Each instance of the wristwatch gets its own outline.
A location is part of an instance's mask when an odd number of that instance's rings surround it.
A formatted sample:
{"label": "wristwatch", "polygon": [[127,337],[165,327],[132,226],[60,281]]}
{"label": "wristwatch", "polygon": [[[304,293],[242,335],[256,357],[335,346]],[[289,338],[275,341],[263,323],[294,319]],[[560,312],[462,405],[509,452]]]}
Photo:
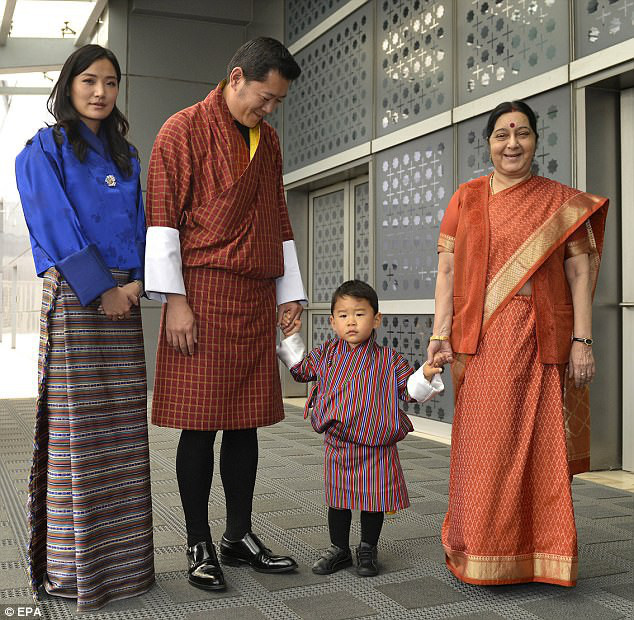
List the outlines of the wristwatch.
{"label": "wristwatch", "polygon": [[593,342],[593,338],[585,338],[575,337],[573,336],[572,340],[577,342],[581,342],[587,346],[592,346]]}

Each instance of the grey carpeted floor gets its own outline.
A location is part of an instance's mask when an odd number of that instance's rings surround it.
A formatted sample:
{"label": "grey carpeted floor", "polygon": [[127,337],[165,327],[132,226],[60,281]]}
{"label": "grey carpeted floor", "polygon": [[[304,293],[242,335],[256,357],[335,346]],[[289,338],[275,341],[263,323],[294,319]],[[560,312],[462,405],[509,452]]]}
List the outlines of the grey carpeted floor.
{"label": "grey carpeted floor", "polygon": [[[613,620],[634,617],[634,589],[632,570],[633,494],[578,480],[573,484],[580,548],[580,581],[574,590],[541,584],[479,588],[459,583],[445,568],[439,533],[447,503],[449,448],[440,444],[410,436],[399,447],[413,506],[386,519],[380,546],[381,575],[363,580],[351,568],[331,576],[316,576],[309,570],[318,550],[328,545],[322,476],[322,443],[298,409],[289,407],[284,423],[260,430],[260,463],[255,500],[254,529],[273,550],[291,554],[301,563],[298,572],[284,575],[263,575],[246,568],[224,568],[229,587],[225,593],[212,594],[191,587],[185,581],[184,526],[174,469],[178,431],[150,427],[157,583],[147,595],[114,603],[97,613],[81,615],[88,618],[132,620],[144,618],[166,620],[295,618],[337,620],[352,618],[384,618],[554,619]],[[0,615],[19,615],[17,606],[33,605],[25,574],[26,521],[25,517],[26,485],[30,466],[34,401],[30,400],[0,400]],[[62,620],[76,615],[74,602],[45,595],[38,605],[39,617]],[[209,511],[214,536],[219,539],[224,525],[223,490],[217,475],[212,488]],[[356,517],[351,542],[355,545],[360,531]]]}

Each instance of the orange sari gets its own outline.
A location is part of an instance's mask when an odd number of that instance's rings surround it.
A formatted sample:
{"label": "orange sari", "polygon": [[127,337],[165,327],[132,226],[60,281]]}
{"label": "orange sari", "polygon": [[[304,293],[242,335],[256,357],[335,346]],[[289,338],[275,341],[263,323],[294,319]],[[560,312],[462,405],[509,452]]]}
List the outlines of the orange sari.
{"label": "orange sari", "polygon": [[[601,237],[607,203],[588,194],[572,192],[562,205],[544,204],[544,179],[534,178],[491,196],[484,193],[489,243],[482,324],[475,354],[456,352],[452,369],[456,398],[452,435],[449,508],[441,531],[448,569],[466,583],[489,585],[536,581],[568,586],[575,586],[577,575],[577,542],[569,475],[589,465],[589,424],[588,389],[578,390],[566,382],[566,365],[540,363],[533,298],[515,295],[561,244],[566,244],[565,258],[581,252],[590,253],[595,287],[602,241],[593,232],[591,216],[600,213],[598,233]],[[439,250],[449,251],[469,245],[455,238],[459,209],[454,203],[442,223]]]}

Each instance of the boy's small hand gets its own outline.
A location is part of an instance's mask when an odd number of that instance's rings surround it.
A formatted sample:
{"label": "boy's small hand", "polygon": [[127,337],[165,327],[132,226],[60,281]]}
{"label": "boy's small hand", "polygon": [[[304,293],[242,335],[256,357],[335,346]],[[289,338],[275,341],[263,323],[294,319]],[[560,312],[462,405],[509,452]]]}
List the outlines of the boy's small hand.
{"label": "boy's small hand", "polygon": [[434,375],[441,373],[443,371],[442,367],[436,367],[431,365],[426,361],[423,366],[423,373],[427,381],[431,381]]}
{"label": "boy's small hand", "polygon": [[286,328],[282,326],[282,331],[285,338],[287,338],[295,334],[300,332],[302,324],[301,319],[297,318]]}

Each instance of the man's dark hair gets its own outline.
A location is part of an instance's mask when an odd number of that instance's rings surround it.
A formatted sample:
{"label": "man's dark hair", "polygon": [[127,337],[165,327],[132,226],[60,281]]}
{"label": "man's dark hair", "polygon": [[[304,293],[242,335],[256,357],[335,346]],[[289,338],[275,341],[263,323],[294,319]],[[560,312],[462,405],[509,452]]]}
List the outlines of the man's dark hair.
{"label": "man's dark hair", "polygon": [[262,82],[266,80],[268,73],[272,70],[278,71],[283,78],[289,81],[297,79],[301,73],[301,69],[285,46],[275,39],[268,37],[258,37],[243,44],[234,54],[227,66],[227,79],[234,68],[240,67],[246,80]]}
{"label": "man's dark hair", "polygon": [[537,120],[534,111],[523,101],[518,100],[514,101],[509,101],[501,103],[493,109],[488,118],[486,129],[486,134],[487,140],[490,138],[494,130],[497,120],[504,114],[511,112],[521,112],[527,117],[531,128],[538,140],[539,135],[537,129]]}
{"label": "man's dark hair", "polygon": [[368,284],[359,280],[351,280],[345,282],[336,289],[332,296],[331,303],[331,314],[334,314],[334,310],[337,300],[343,297],[352,297],[367,300],[371,306],[376,315],[379,309],[378,298],[377,294],[373,288]]}

